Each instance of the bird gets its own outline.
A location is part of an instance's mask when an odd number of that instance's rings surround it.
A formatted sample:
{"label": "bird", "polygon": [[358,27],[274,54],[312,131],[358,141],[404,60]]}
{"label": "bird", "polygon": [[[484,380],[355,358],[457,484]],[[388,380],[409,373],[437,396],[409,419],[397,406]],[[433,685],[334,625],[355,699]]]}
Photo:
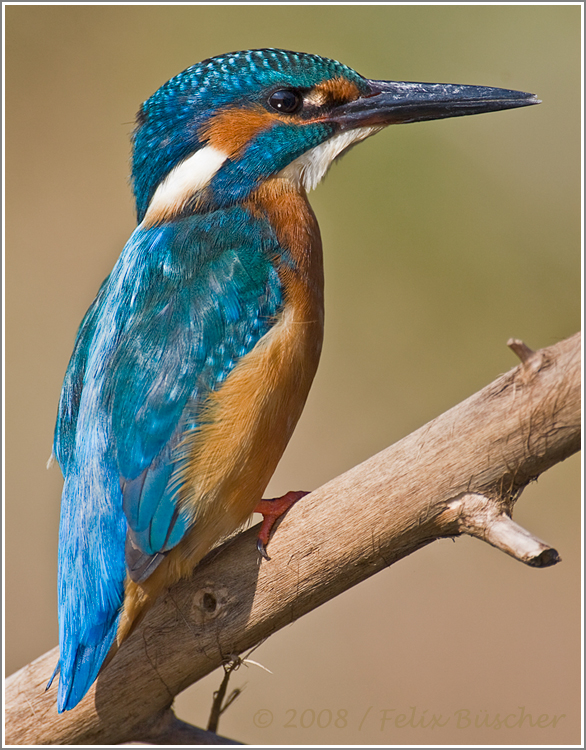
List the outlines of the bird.
{"label": "bird", "polygon": [[320,357],[324,328],[323,260],[319,227],[307,197],[342,153],[389,125],[454,117],[539,104],[534,94],[493,87],[367,79],[341,62],[314,54],[269,48],[226,53],[197,63],[165,82],[139,109],[132,137],[131,181],[138,224],[80,324],[60,396],[52,453],[64,476],[59,531],[58,580],[59,647],[57,711],[74,709],[162,591],[191,572],[208,552],[239,529],[258,508],[265,516],[257,547],[264,557],[274,520],[305,493],[295,491],[271,502],[262,496],[301,415]]}

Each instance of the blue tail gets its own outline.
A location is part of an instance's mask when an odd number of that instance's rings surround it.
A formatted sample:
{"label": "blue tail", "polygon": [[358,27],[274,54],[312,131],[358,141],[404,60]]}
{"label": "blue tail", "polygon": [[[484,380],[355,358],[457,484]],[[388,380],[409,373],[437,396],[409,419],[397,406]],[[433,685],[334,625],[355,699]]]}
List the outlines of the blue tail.
{"label": "blue tail", "polygon": [[117,629],[119,616],[116,616],[109,626],[102,629],[96,629],[94,636],[95,643],[85,644],[80,642],[75,650],[61,657],[59,668],[60,673],[58,695],[58,713],[74,708],[85,695],[95,680],[115,638]]}
{"label": "blue tail", "polygon": [[73,708],[84,696],[96,678],[115,638],[124,595],[125,566],[124,551],[126,524],[122,508],[122,498],[118,473],[107,454],[105,435],[99,429],[85,432],[86,439],[77,443],[75,457],[67,467],[61,507],[58,586],[60,651],[58,705],[59,712]]}

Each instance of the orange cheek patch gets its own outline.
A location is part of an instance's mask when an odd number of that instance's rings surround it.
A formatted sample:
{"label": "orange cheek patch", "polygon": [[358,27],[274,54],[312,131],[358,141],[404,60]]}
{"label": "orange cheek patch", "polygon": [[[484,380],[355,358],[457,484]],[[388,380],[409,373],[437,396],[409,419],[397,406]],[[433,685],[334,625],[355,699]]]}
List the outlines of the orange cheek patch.
{"label": "orange cheek patch", "polygon": [[358,86],[354,83],[344,78],[339,77],[334,79],[328,80],[316,85],[311,92],[310,97],[323,104],[341,104],[355,100],[359,98],[361,94]]}
{"label": "orange cheek patch", "polygon": [[219,112],[211,118],[200,130],[198,134],[201,139],[208,142],[212,146],[226,154],[230,158],[236,156],[259,132],[268,128],[281,118],[274,116],[259,106],[258,108],[230,108]]}

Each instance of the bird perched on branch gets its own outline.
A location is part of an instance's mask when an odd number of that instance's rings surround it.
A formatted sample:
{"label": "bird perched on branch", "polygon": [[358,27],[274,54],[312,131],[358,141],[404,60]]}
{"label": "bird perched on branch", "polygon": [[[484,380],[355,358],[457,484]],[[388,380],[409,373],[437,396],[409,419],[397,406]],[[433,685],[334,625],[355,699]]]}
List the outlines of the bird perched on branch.
{"label": "bird perched on branch", "polygon": [[81,323],[63,386],[53,450],[64,475],[60,528],[58,589],[60,645],[58,711],[71,709],[83,698],[99,672],[162,590],[190,572],[211,548],[242,525],[257,507],[266,516],[258,548],[263,554],[273,520],[303,493],[290,493],[280,500],[260,500],[300,416],[319,361],[323,331],[323,268],[319,227],[306,197],[341,153],[390,124],[445,118],[537,104],[532,94],[486,87],[368,80],[338,61],[274,48],[225,54],[194,65],[165,83],[140,109],[133,137],[132,178],[138,225]]}

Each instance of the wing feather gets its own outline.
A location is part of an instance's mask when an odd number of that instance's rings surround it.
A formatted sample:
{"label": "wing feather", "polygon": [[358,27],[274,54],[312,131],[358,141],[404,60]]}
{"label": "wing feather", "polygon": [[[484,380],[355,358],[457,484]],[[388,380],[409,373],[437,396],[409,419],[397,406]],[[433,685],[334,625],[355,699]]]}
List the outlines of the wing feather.
{"label": "wing feather", "polygon": [[185,430],[196,429],[206,395],[217,388],[237,363],[274,324],[282,305],[281,284],[272,262],[280,250],[270,226],[252,218],[244,208],[236,206],[213,215],[193,216],[162,227],[137,228],[82,322],[64,383],[57,422],[54,449],[65,478],[61,517],[59,582],[60,638],[61,643],[59,709],[71,708],[81,699],[95,678],[115,634],[127,571],[135,581],[143,581],[193,524],[193,518],[178,502],[174,452]]}

